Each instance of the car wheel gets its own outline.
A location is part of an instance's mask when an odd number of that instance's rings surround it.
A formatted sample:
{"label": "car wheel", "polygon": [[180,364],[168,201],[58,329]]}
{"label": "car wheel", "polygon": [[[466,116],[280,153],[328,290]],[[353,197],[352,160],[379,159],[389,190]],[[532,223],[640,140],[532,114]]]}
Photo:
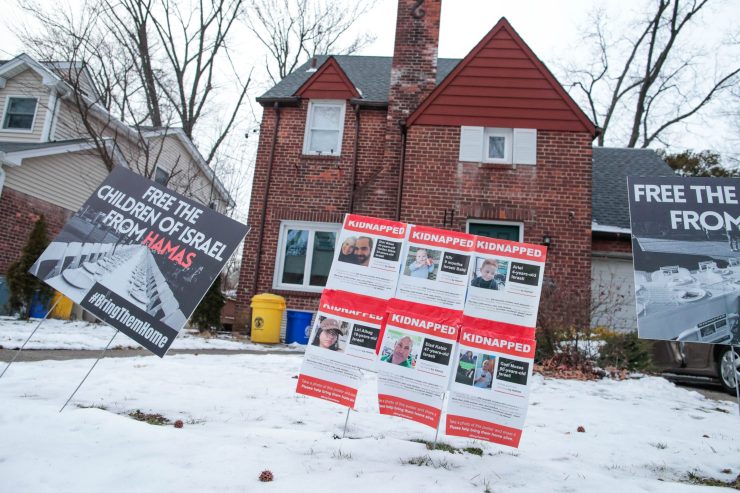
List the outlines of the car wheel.
{"label": "car wheel", "polygon": [[734,361],[733,360],[732,348],[728,347],[722,350],[718,362],[718,371],[720,379],[720,382],[725,391],[731,394],[736,394],[736,379],[740,377],[740,355],[736,349]]}

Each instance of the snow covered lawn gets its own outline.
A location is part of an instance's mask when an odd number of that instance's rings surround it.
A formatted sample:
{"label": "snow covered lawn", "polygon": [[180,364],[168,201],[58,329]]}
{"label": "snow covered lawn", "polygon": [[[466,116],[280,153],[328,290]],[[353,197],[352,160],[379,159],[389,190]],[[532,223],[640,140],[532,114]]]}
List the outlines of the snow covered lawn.
{"label": "snow covered lawn", "polygon": [[[45,321],[26,346],[26,349],[65,349],[102,350],[114,334],[115,329],[105,324],[96,324],[79,321],[67,321],[50,319]],[[303,348],[298,345],[274,345],[268,346],[253,344],[245,340],[236,340],[228,336],[202,337],[195,330],[183,329],[173,343],[171,349],[212,349],[235,350],[245,349],[254,350],[267,349],[274,350],[299,351]],[[38,323],[38,319],[23,321],[10,317],[0,316],[0,346],[8,349],[19,348],[32,332]],[[134,348],[143,347],[123,334],[118,334],[109,349]]]}
{"label": "snow covered lawn", "polygon": [[[153,356],[103,359],[66,410],[57,412],[94,360],[50,361],[14,364],[0,381],[0,492],[241,492],[264,491],[297,492],[511,492],[718,492],[717,488],[680,483],[690,472],[727,481],[740,474],[740,422],[735,404],[710,400],[658,378],[622,381],[584,382],[534,378],[529,416],[519,450],[441,435],[439,440],[457,447],[481,447],[483,455],[430,451],[414,440],[434,440],[434,431],[419,424],[377,414],[376,378],[368,372],[359,395],[359,411],[350,414],[347,438],[339,440],[347,411],[337,405],[294,394],[301,354],[240,354],[224,356],[170,355],[162,359]],[[138,410],[185,422],[183,429],[137,421],[128,415]],[[258,474],[268,468],[274,475],[274,482],[259,483]]]}

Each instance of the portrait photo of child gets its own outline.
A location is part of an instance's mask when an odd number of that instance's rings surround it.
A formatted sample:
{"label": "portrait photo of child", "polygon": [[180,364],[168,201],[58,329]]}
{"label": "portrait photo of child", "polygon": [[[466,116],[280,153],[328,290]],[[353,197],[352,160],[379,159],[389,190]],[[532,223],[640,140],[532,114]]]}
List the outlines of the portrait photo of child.
{"label": "portrait photo of child", "polygon": [[509,261],[499,259],[478,257],[476,260],[476,266],[473,273],[473,277],[470,285],[473,287],[495,290],[503,290],[505,287],[508,265]]}
{"label": "portrait photo of child", "polygon": [[405,263],[404,275],[417,278],[435,280],[441,255],[440,251],[416,247],[410,247]]}

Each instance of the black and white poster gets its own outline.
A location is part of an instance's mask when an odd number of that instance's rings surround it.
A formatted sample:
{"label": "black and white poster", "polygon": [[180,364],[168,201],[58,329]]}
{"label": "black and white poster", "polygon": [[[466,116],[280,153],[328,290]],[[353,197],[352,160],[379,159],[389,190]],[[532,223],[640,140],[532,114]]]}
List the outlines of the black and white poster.
{"label": "black and white poster", "polygon": [[738,322],[740,307],[740,194],[738,179],[662,177],[629,177],[628,181],[635,280],[636,308],[639,334],[640,338],[694,342],[733,344],[740,344],[740,328]]}
{"label": "black and white poster", "polygon": [[247,227],[160,185],[123,168],[116,168],[70,220],[29,271],[102,320],[130,337],[160,357],[165,354],[179,332],[247,232]]}

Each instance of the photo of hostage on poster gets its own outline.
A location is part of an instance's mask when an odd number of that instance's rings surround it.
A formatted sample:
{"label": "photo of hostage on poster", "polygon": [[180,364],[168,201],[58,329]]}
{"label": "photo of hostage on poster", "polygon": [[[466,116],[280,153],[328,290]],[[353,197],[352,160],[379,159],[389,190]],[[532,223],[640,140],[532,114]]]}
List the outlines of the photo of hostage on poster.
{"label": "photo of hostage on poster", "polygon": [[396,293],[396,298],[404,300],[434,306],[440,306],[454,310],[463,310],[471,265],[471,255],[476,237],[468,234],[409,224],[409,237],[403,254],[404,262]]}
{"label": "photo of hostage on poster", "polygon": [[452,310],[393,299],[389,302],[376,367],[378,375],[378,396],[380,413],[396,416],[415,421],[434,428],[439,424],[444,396],[447,390],[451,373],[451,365],[455,355],[460,312]]}
{"label": "photo of hostage on poster", "polygon": [[354,408],[358,388],[362,377],[360,369],[375,371],[376,350],[386,309],[386,301],[339,290],[324,289],[309,339],[299,377],[296,392]]}
{"label": "photo of hostage on poster", "polygon": [[248,231],[246,226],[124,168],[116,167],[95,192],[71,218],[29,271],[98,318],[127,335],[156,355],[163,357],[179,332]]}
{"label": "photo of hostage on poster", "polygon": [[400,267],[402,249],[408,226],[404,223],[350,214],[345,217],[340,235],[326,286],[327,288],[353,292],[386,300],[391,298],[395,293]]}
{"label": "photo of hostage on poster", "polygon": [[738,180],[729,178],[628,177],[637,321],[639,338],[718,344],[740,344],[740,196],[737,186]]}
{"label": "photo of hostage on poster", "polygon": [[532,329],[463,316],[459,342],[454,365],[454,378],[451,384],[446,420],[446,434],[484,440],[518,448],[527,411],[535,348],[534,333]]}
{"label": "photo of hostage on poster", "polygon": [[474,253],[464,313],[468,316],[530,327],[534,327],[536,323],[542,285],[546,254],[546,247],[537,245],[476,236]]}

